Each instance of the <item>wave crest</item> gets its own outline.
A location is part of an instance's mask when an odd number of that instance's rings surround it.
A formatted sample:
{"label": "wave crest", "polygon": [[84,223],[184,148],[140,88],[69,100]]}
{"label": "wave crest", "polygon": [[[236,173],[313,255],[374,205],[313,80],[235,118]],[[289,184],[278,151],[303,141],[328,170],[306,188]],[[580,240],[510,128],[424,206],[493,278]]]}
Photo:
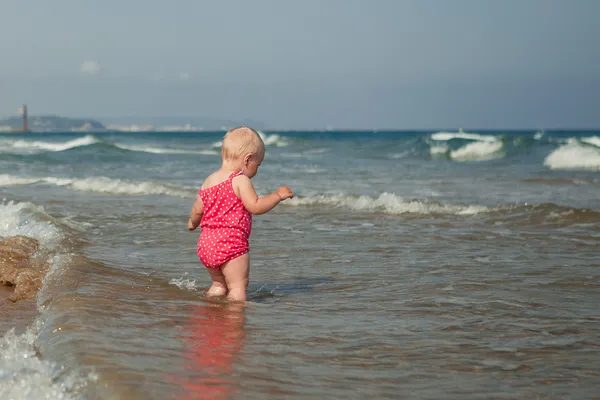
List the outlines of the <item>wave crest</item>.
{"label": "wave crest", "polygon": [[64,232],[52,217],[44,213],[43,209],[30,203],[18,203],[10,202],[0,205],[0,264],[0,284],[11,287],[12,292],[8,300],[15,301],[32,297],[38,292],[42,285],[42,280],[49,268],[48,257],[55,253],[65,237]]}
{"label": "wave crest", "polygon": [[58,152],[78,147],[86,146],[101,142],[101,140],[92,135],[86,135],[86,136],[63,142],[27,141],[29,140],[4,141],[4,146],[0,147],[0,152],[6,152],[13,153],[15,152],[23,154],[34,154],[47,151]]}
{"label": "wave crest", "polygon": [[[484,135],[459,131],[460,132],[440,132],[432,134],[429,138],[434,142],[429,144],[429,151],[431,156],[438,157],[441,155],[446,156],[455,161],[484,161],[504,157],[506,153],[504,148],[504,144],[501,137],[492,135]],[[456,139],[465,140],[471,141],[459,148],[452,149],[449,142]]]}
{"label": "wave crest", "polygon": [[547,156],[543,164],[553,170],[557,169],[570,170],[583,170],[600,171],[600,148],[590,145],[582,144],[577,141],[573,141],[565,145],[559,147]]}
{"label": "wave crest", "polygon": [[0,176],[0,186],[8,186],[38,183],[46,183],[61,187],[67,187],[78,191],[122,195],[164,195],[183,198],[189,198],[194,196],[196,189],[188,187],[170,184],[147,181],[131,181],[119,179],[113,179],[105,177],[75,178],[61,178],[55,177],[27,178],[16,177],[4,174]]}
{"label": "wave crest", "polygon": [[383,212],[389,214],[441,214],[472,215],[482,213],[488,211],[488,207],[473,205],[445,205],[432,202],[416,200],[405,200],[401,197],[391,193],[384,192],[376,198],[368,196],[328,195],[320,195],[295,198],[288,200],[285,204],[293,206],[301,206],[320,205],[344,208],[360,211]]}
{"label": "wave crest", "polygon": [[456,150],[450,151],[450,156],[453,160],[460,161],[484,161],[498,158],[502,158],[505,154],[503,151],[503,143],[499,141],[490,142],[489,140],[484,142],[476,142],[470,143]]}
{"label": "wave crest", "polygon": [[86,386],[86,382],[70,371],[64,376],[60,376],[65,372],[51,361],[39,358],[36,343],[40,322],[36,322],[33,327],[28,328],[26,332],[20,335],[15,334],[14,329],[9,330],[0,340],[0,359],[2,359],[2,385],[0,385],[0,399],[52,399],[73,400],[79,397],[74,393],[78,387]]}
{"label": "wave crest", "polygon": [[461,139],[481,141],[494,142],[498,140],[497,136],[489,135],[483,135],[475,133],[468,133],[460,131],[461,132],[441,132],[435,133],[431,135],[431,139],[437,141],[448,141],[454,139]]}
{"label": "wave crest", "polygon": [[114,146],[123,150],[133,151],[138,152],[142,152],[154,154],[189,154],[212,155],[218,155],[219,153],[214,150],[192,150],[173,148],[167,148],[157,147],[138,145],[129,145],[114,143]]}

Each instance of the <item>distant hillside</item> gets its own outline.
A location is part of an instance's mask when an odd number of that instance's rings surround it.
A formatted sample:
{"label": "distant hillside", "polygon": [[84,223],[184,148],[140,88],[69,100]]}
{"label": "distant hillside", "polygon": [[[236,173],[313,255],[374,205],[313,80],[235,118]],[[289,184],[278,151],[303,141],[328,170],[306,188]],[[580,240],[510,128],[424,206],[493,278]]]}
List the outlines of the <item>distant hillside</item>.
{"label": "distant hillside", "polygon": [[[93,119],[77,119],[55,116],[29,116],[28,121],[30,131],[38,132],[67,131],[105,131],[106,129],[104,125],[98,121]],[[20,130],[22,125],[21,117],[9,117],[7,118],[0,119],[0,131]]]}
{"label": "distant hillside", "polygon": [[[58,132],[81,131],[87,132],[108,131],[190,131],[224,130],[241,125],[248,125],[258,129],[264,129],[264,123],[248,119],[235,120],[203,117],[124,117],[108,118],[102,123],[94,119],[79,119],[56,116],[30,116],[28,120],[29,130],[35,132]],[[20,131],[22,124],[21,116],[17,117],[0,118],[0,132]]]}
{"label": "distant hillside", "polygon": [[167,131],[181,131],[190,130],[195,131],[226,130],[233,127],[241,125],[248,125],[258,129],[264,129],[265,125],[264,123],[250,119],[230,119],[210,117],[179,116],[175,117],[171,116],[157,116],[153,117],[101,117],[106,127],[111,130],[144,130]]}

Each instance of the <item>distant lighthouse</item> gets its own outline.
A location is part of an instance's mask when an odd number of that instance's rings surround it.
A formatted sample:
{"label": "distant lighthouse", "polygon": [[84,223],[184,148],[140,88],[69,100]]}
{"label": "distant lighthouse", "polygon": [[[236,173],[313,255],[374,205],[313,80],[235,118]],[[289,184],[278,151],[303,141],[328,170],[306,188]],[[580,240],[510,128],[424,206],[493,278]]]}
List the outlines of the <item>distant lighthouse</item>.
{"label": "distant lighthouse", "polygon": [[26,106],[25,104],[21,107],[20,112],[22,116],[22,129],[21,127],[22,132],[28,132],[28,123],[27,104]]}

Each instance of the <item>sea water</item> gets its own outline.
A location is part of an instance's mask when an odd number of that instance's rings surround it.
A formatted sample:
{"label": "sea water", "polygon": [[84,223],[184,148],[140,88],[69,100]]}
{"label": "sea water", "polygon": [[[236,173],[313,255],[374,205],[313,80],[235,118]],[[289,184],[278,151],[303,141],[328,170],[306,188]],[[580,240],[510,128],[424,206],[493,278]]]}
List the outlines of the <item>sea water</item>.
{"label": "sea water", "polygon": [[32,238],[40,245],[29,255],[0,248],[31,275],[30,285],[6,286],[0,293],[0,399],[167,399],[234,398],[238,399],[323,398],[593,398],[600,382],[600,132],[534,132],[302,132],[260,132],[267,147],[265,160],[253,182],[259,194],[267,194],[281,185],[289,185],[296,195],[266,215],[255,216],[251,241],[250,301],[245,308],[201,296],[211,282],[195,253],[198,232],[187,232],[187,216],[203,179],[219,167],[222,132],[140,132],[9,134],[0,137],[0,235],[4,241]]}

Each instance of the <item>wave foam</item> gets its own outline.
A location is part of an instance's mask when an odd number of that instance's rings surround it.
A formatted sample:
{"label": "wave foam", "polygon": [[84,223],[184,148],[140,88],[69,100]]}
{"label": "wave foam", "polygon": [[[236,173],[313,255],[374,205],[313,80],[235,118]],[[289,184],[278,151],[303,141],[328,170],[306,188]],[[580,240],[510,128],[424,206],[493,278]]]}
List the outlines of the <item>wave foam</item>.
{"label": "wave foam", "polygon": [[194,195],[196,189],[188,187],[154,182],[141,182],[116,179],[112,179],[105,177],[94,177],[78,179],[74,178],[40,177],[42,178],[22,178],[4,174],[0,176],[0,186],[10,186],[37,183],[47,183],[62,187],[67,187],[79,191],[123,195],[165,195],[174,197],[189,198]]}
{"label": "wave foam", "polygon": [[169,281],[169,284],[175,285],[176,286],[180,289],[184,289],[192,291],[198,290],[199,286],[197,285],[196,280],[192,280],[187,278],[188,273],[185,273],[182,277],[178,278],[174,278]]}
{"label": "wave foam", "polygon": [[55,224],[51,221],[51,217],[44,212],[43,208],[27,202],[17,203],[11,201],[0,205],[0,236],[7,237],[21,235],[33,238],[38,240],[42,248],[53,249],[57,247],[59,243],[63,238],[63,231]]}
{"label": "wave foam", "polygon": [[154,154],[188,154],[219,155],[217,151],[210,149],[202,149],[194,150],[178,148],[170,148],[156,147],[145,145],[134,145],[106,142],[92,135],[86,135],[86,136],[74,139],[64,142],[53,142],[21,140],[0,142],[0,152],[23,154],[35,154],[48,151],[53,152],[58,152],[79,147],[87,146],[99,143],[103,143],[124,150],[149,153]]}
{"label": "wave foam", "polygon": [[264,133],[260,131],[257,131],[262,139],[264,143],[266,146],[273,145],[277,146],[278,147],[284,147],[288,145],[288,144],[280,135],[276,134],[271,134],[269,135]]}
{"label": "wave foam", "polygon": [[[64,400],[77,398],[79,393],[93,376],[82,376],[75,369],[68,372],[61,365],[57,365],[46,358],[41,359],[35,345],[43,322],[38,318],[23,334],[17,335],[13,328],[0,337],[0,399],[30,400],[47,399],[59,399]],[[17,260],[19,273],[13,281],[14,289],[13,295],[17,295],[22,283],[26,286],[20,296],[27,297],[35,294],[39,287],[37,283],[41,281],[42,289],[48,279],[47,268],[41,268],[35,263],[30,263],[32,257],[41,255],[38,251],[42,252],[40,261],[44,260],[51,264],[50,270],[62,270],[63,266],[56,252],[58,250],[65,233],[58,225],[54,224],[55,220],[40,207],[27,202],[21,203],[10,202],[0,205],[0,236],[12,236],[13,242],[10,238],[3,240],[3,245],[10,245],[4,251],[1,268],[6,273],[10,263]],[[45,310],[38,300],[38,310]],[[24,282],[20,282],[21,275],[25,276]],[[19,301],[18,296],[10,300]],[[39,247],[32,242],[39,242]],[[1,278],[6,280],[7,276]]]}
{"label": "wave foam", "polygon": [[498,140],[497,136],[489,135],[483,135],[474,133],[458,132],[439,132],[431,135],[431,140],[442,141],[448,141],[454,139],[461,139],[481,141],[490,142],[494,142]]}
{"label": "wave foam", "polygon": [[[467,133],[461,131],[457,132],[439,132],[431,135],[429,139],[442,143],[438,144],[434,143],[430,144],[430,154],[435,157],[441,155],[448,154],[450,158],[456,161],[481,161],[504,157],[505,153],[503,150],[504,145],[500,137],[491,135],[484,135],[473,133]],[[451,150],[447,142],[454,139],[463,139],[473,141],[455,150]]]}
{"label": "wave foam", "polygon": [[218,155],[219,153],[214,150],[191,150],[171,148],[164,148],[148,146],[134,145],[126,145],[122,144],[114,143],[114,146],[121,149],[130,151],[143,152],[154,154],[190,154],[213,155]]}
{"label": "wave foam", "polygon": [[598,136],[594,136],[592,137],[582,138],[581,141],[582,142],[595,146],[600,148],[600,137]]}
{"label": "wave foam", "polygon": [[558,148],[548,155],[544,161],[544,165],[552,169],[560,169],[573,170],[571,169],[585,170],[600,171],[600,148],[581,144],[577,142],[571,142]]}
{"label": "wave foam", "polygon": [[534,134],[534,139],[536,140],[540,140],[544,137],[545,133],[540,131],[539,131]]}
{"label": "wave foam", "polygon": [[444,205],[430,202],[413,200],[405,201],[399,196],[389,193],[382,193],[379,197],[375,198],[368,196],[328,195],[319,195],[300,198],[294,198],[289,200],[284,204],[293,206],[318,205],[332,206],[360,211],[378,211],[390,214],[440,214],[473,215],[489,211],[487,207],[471,205],[467,206],[453,205]]}
{"label": "wave foam", "polygon": [[18,152],[30,154],[46,151],[58,152],[77,147],[87,146],[93,144],[101,142],[99,139],[92,135],[86,135],[86,136],[64,142],[59,142],[59,143],[39,141],[18,140],[13,142],[8,142],[9,146],[2,149],[0,151],[4,151],[8,150],[10,152],[17,150]]}
{"label": "wave foam", "polygon": [[0,204],[0,282],[12,286],[12,293],[6,298],[11,301],[16,301],[33,298],[42,286],[44,277],[56,253],[66,237],[65,225],[60,223],[44,212],[42,208],[27,202],[23,203],[10,202],[5,204]]}
{"label": "wave foam", "polygon": [[35,328],[29,328],[23,335],[16,335],[13,328],[0,339],[0,378],[3,382],[0,386],[0,399],[27,400],[64,400],[75,399],[75,392],[86,384],[74,376],[61,376],[64,371],[48,360],[41,360],[37,355],[35,344],[36,335]]}
{"label": "wave foam", "polygon": [[460,161],[481,161],[504,157],[503,144],[501,141],[486,141],[484,142],[472,142],[456,150],[450,152],[450,156],[453,160]]}
{"label": "wave foam", "polygon": [[449,148],[447,144],[444,144],[440,145],[434,145],[430,146],[430,154],[433,156],[443,155],[448,153],[449,152]]}

